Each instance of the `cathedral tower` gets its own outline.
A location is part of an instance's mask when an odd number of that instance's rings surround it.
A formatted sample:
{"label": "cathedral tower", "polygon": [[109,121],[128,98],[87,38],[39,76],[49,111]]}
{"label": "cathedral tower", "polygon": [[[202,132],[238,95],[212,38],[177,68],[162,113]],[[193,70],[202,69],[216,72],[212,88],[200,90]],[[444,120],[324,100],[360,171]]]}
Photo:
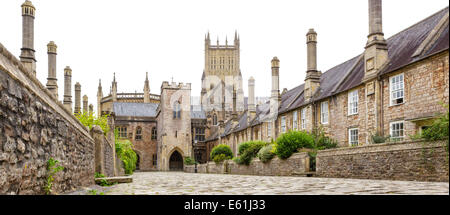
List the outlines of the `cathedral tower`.
{"label": "cathedral tower", "polygon": [[34,30],[35,8],[32,3],[28,0],[27,0],[21,5],[22,9],[22,45],[20,59],[26,68],[34,75],[36,75],[36,63],[34,45]]}
{"label": "cathedral tower", "polygon": [[[202,83],[201,102],[202,106],[209,116],[212,116],[213,111],[218,117],[218,121],[229,119],[233,111],[233,107],[236,106],[236,110],[240,113],[244,110],[244,101],[242,79],[242,75],[240,69],[240,40],[236,31],[235,33],[233,45],[229,44],[226,38],[225,45],[220,45],[217,39],[217,45],[211,45],[210,35],[209,31],[205,39],[205,59],[204,70],[202,76]],[[233,94],[236,91],[236,100],[234,105]]]}

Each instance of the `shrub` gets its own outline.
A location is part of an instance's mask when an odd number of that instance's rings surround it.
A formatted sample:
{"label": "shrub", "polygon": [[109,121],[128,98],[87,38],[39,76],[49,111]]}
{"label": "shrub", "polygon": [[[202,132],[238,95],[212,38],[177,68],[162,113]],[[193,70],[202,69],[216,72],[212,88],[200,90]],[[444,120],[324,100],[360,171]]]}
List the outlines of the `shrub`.
{"label": "shrub", "polygon": [[220,154],[226,155],[223,157],[229,157],[230,160],[233,156],[233,154],[230,147],[229,146],[224,144],[221,144],[213,148],[210,154],[210,156],[214,161],[214,158],[218,155],[222,155]]}
{"label": "shrub", "polygon": [[265,163],[271,160],[275,155],[272,150],[274,149],[273,144],[269,144],[261,148],[257,155],[260,160],[264,163]]}
{"label": "shrub", "polygon": [[314,147],[314,140],[312,136],[305,132],[301,131],[289,131],[288,133],[284,133],[278,137],[275,146],[275,154],[282,159],[286,159],[288,158],[300,148],[308,148],[310,149]]}
{"label": "shrub", "polygon": [[438,119],[434,120],[433,124],[428,128],[424,130],[423,129],[422,137],[427,140],[431,141],[447,139],[448,141],[449,133],[449,113],[447,110],[447,113],[439,117]]}
{"label": "shrub", "polygon": [[252,141],[248,142],[244,142],[240,144],[239,143],[238,150],[239,155],[242,155],[243,154],[245,150],[249,148],[252,142]]}
{"label": "shrub", "polygon": [[391,136],[383,136],[377,132],[376,134],[371,136],[372,142],[373,144],[377,144],[384,143],[388,141],[389,141],[390,137]]}
{"label": "shrub", "polygon": [[76,113],[75,116],[84,126],[88,126],[91,130],[93,125],[97,125],[100,126],[103,131],[105,135],[109,132],[110,128],[108,124],[108,119],[109,115],[103,115],[99,117],[95,117],[94,112],[87,113],[89,112],[85,112],[81,113]]}
{"label": "shrub", "polygon": [[252,159],[257,156],[257,154],[260,150],[260,149],[266,145],[266,143],[261,141],[249,141],[251,142],[246,142],[247,147],[240,156],[239,160],[239,164],[243,164],[248,165],[250,164]]}
{"label": "shrub", "polygon": [[105,178],[106,176],[104,174],[96,172],[95,174],[95,178]]}
{"label": "shrub", "polygon": [[137,157],[136,153],[134,152],[132,143],[128,140],[127,139],[123,140],[116,140],[115,145],[116,153],[120,159],[123,163],[124,164],[125,174],[133,174],[134,170],[136,169]]}
{"label": "shrub", "polygon": [[222,161],[227,160],[231,159],[231,157],[224,154],[219,154],[217,155],[213,158],[213,161],[216,163],[224,162]]}
{"label": "shrub", "polygon": [[314,147],[312,147],[316,150],[322,150],[326,149],[337,148],[338,146],[338,141],[332,138],[325,135],[325,131],[324,133],[322,126],[318,128],[313,130],[312,134],[311,134],[314,139]]}
{"label": "shrub", "polygon": [[193,165],[197,163],[195,160],[190,157],[185,157],[184,162],[186,165]]}

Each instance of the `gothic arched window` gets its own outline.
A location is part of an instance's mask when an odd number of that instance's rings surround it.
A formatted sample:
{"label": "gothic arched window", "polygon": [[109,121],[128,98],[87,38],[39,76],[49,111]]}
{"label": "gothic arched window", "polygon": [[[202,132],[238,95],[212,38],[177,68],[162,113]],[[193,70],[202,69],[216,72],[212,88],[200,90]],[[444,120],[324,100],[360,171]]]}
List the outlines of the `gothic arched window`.
{"label": "gothic arched window", "polygon": [[152,140],[156,140],[157,138],[157,131],[156,127],[153,127],[152,130],[152,134],[151,138]]}
{"label": "gothic arched window", "polygon": [[215,113],[213,116],[213,125],[217,125],[217,116]]}
{"label": "gothic arched window", "polygon": [[174,120],[176,118],[181,118],[181,106],[179,102],[175,102],[173,108],[173,116]]}
{"label": "gothic arched window", "polygon": [[142,138],[142,128],[141,127],[137,127],[136,130],[135,140],[141,140]]}

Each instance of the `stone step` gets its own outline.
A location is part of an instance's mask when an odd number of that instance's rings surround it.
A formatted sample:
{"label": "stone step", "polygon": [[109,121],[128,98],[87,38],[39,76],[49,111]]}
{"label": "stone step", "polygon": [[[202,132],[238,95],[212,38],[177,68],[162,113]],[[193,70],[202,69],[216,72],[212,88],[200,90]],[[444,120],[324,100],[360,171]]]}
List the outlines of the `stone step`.
{"label": "stone step", "polygon": [[96,178],[95,181],[96,184],[100,184],[102,180],[106,180],[107,182],[111,184],[114,183],[132,183],[133,181],[132,177],[130,176],[119,176],[117,177],[112,177]]}
{"label": "stone step", "polygon": [[292,175],[306,177],[314,177],[316,173],[317,172],[293,172]]}

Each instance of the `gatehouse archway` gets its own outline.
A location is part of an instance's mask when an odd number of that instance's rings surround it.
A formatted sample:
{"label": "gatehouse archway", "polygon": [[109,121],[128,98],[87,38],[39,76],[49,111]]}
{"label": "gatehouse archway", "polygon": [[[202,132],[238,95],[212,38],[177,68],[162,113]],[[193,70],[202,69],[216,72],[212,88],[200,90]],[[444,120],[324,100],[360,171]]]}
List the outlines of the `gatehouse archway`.
{"label": "gatehouse archway", "polygon": [[169,162],[169,170],[172,171],[182,171],[183,169],[183,158],[181,154],[176,150],[174,150],[170,157]]}

